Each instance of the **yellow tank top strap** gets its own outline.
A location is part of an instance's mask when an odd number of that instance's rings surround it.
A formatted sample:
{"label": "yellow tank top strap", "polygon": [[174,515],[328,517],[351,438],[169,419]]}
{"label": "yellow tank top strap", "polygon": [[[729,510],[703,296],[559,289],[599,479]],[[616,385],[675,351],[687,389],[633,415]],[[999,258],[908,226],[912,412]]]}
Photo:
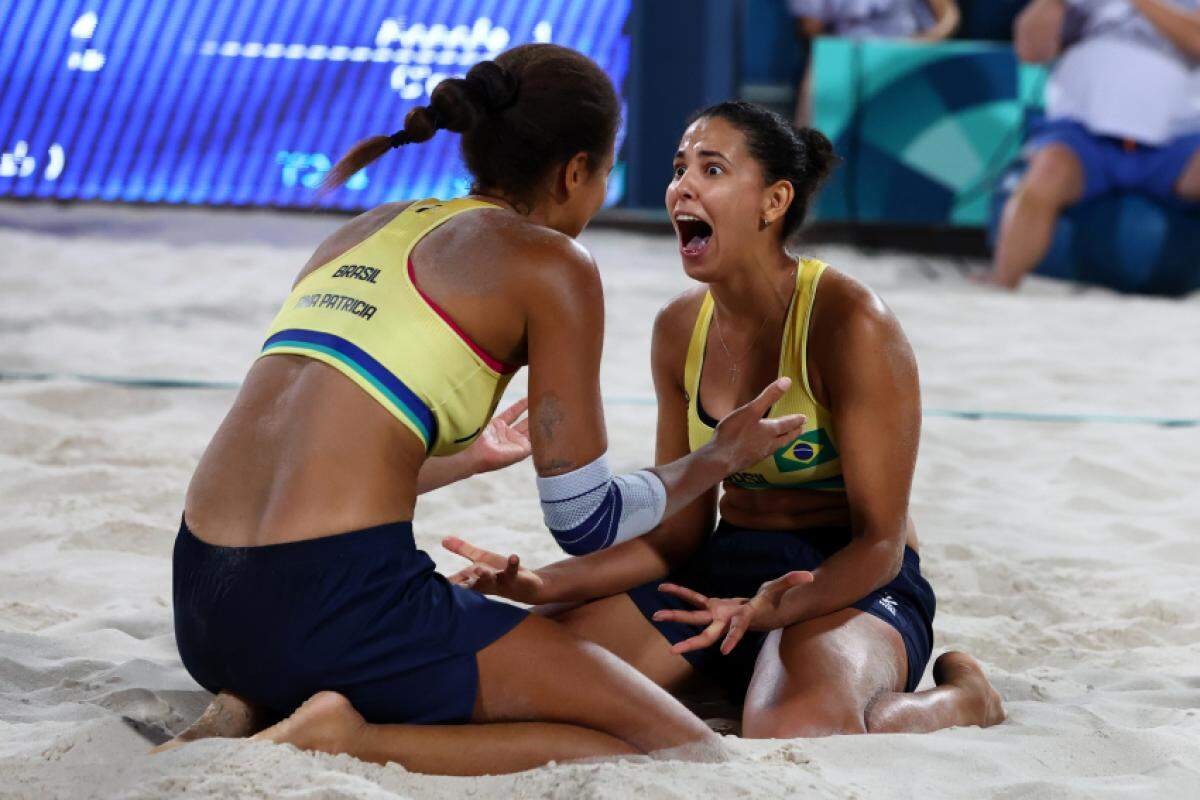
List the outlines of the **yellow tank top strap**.
{"label": "yellow tank top strap", "polygon": [[802,379],[802,388],[814,405],[824,409],[816,399],[810,384],[807,357],[810,323],[819,281],[828,265],[817,259],[803,258],[798,261],[797,291],[799,295],[796,299],[797,307],[802,310],[801,319],[797,321],[799,331],[798,373]]}
{"label": "yellow tank top strap", "polygon": [[397,256],[406,263],[415,245],[436,228],[461,213],[479,208],[496,208],[494,204],[469,198],[458,198],[447,201],[432,199],[415,201],[392,219],[377,233],[356,246],[361,247],[370,242],[375,246],[382,242],[391,242],[398,246]]}
{"label": "yellow tank top strap", "polygon": [[714,303],[711,292],[705,292],[693,329],[685,362],[684,377],[684,384],[689,400],[697,396],[700,373],[704,358],[704,354],[713,313]]}

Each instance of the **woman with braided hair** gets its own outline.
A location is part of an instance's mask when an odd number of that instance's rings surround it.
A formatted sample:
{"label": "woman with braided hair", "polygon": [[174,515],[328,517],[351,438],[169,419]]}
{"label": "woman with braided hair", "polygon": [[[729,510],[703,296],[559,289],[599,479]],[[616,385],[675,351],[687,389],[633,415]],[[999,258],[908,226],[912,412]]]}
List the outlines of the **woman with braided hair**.
{"label": "woman with braided hair", "polygon": [[[258,734],[261,738],[445,775],[516,771],[555,760],[637,753],[716,741],[713,732],[662,689],[617,658],[542,618],[447,582],[414,543],[411,526],[419,493],[533,455],[546,522],[566,552],[586,553],[641,535],[737,470],[764,457],[800,432],[803,416],[763,417],[790,382],[774,379],[758,397],[722,419],[710,444],[667,464],[615,477],[608,468],[598,377],[604,313],[600,278],[590,255],[574,240],[604,201],[620,105],[608,79],[592,61],[560,46],[520,46],[436,86],[428,106],[414,108],[397,134],[366,139],[350,150],[329,174],[335,186],[389,150],[428,140],[438,128],[462,133],[462,157],[476,180],[468,198],[385,204],[351,221],[316,248],[268,331],[266,342],[192,478],[174,553],[175,630],[182,661],[196,681],[219,696],[198,723],[177,739],[252,734],[267,718],[290,716]],[[519,366],[529,366],[529,420],[518,424],[522,402],[488,422],[507,383]]]}

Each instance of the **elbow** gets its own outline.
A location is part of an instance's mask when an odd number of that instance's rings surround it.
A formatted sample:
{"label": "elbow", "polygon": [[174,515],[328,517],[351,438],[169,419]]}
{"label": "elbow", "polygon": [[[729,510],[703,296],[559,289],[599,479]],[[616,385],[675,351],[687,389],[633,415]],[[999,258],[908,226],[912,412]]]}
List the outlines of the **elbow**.
{"label": "elbow", "polygon": [[903,566],[906,543],[902,536],[899,540],[891,539],[880,543],[880,548],[886,554],[879,560],[884,566],[878,588],[885,586],[895,580],[899,575]]}
{"label": "elbow", "polygon": [[889,571],[889,583],[898,577],[903,567],[905,551],[905,546],[902,542],[897,550],[894,551],[894,555],[892,567]]}
{"label": "elbow", "polygon": [[1030,64],[1044,64],[1054,59],[1058,53],[1057,43],[1045,37],[1019,34],[1014,42],[1016,54],[1020,61]]}
{"label": "elbow", "polygon": [[951,38],[957,33],[961,22],[961,13],[956,4],[951,3],[947,8],[944,16],[938,25],[944,30],[944,34],[943,38]]}
{"label": "elbow", "polygon": [[1024,62],[1032,64],[1043,64],[1056,58],[1061,48],[1061,37],[1063,22],[1063,14],[1034,13],[1038,10],[1032,6],[1016,19],[1013,29],[1014,48],[1019,59]]}
{"label": "elbow", "polygon": [[889,558],[886,568],[878,581],[877,589],[880,589],[895,581],[900,574],[903,563],[903,550],[901,549],[897,554],[889,553]]}
{"label": "elbow", "polygon": [[564,525],[562,520],[557,518],[557,514],[547,513],[545,517],[546,526],[563,552],[572,556],[583,556],[612,546],[616,541],[617,530],[613,516],[603,504],[599,509],[581,522],[571,527]]}
{"label": "elbow", "polygon": [[1054,59],[1056,53],[1044,48],[1025,47],[1027,48],[1017,48],[1017,58],[1024,63],[1034,65],[1040,65],[1048,63]]}
{"label": "elbow", "polygon": [[796,19],[796,24],[795,28],[797,37],[802,40],[810,40],[819,36],[823,33],[824,25],[819,19],[810,17],[801,17]]}

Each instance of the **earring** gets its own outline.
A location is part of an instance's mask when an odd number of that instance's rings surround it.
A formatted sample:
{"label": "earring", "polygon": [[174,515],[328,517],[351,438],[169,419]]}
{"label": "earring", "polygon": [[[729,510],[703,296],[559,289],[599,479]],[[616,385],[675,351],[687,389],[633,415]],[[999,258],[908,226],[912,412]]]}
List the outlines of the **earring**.
{"label": "earring", "polygon": [[766,229],[770,224],[766,217],[761,217],[759,226],[760,230]]}

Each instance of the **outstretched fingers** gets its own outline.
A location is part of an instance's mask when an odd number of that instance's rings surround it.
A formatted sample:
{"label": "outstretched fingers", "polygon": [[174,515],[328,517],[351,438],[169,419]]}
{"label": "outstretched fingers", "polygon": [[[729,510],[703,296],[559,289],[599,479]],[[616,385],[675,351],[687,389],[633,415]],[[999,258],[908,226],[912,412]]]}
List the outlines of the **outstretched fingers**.
{"label": "outstretched fingers", "polygon": [[652,619],[658,622],[674,622],[698,626],[708,626],[713,620],[712,612],[705,610],[660,609],[653,614]]}
{"label": "outstretched fingers", "polygon": [[520,565],[520,558],[515,554],[508,556],[508,561],[502,572],[497,575],[497,581],[502,584],[511,584],[516,579]]}
{"label": "outstretched fingers", "polygon": [[708,603],[708,599],[705,595],[690,589],[671,583],[664,583],[659,586],[659,591],[668,594],[672,595],[691,603],[699,608],[706,608]]}
{"label": "outstretched fingers", "polygon": [[753,609],[751,605],[747,604],[735,612],[730,619],[727,633],[721,645],[720,650],[723,655],[728,655],[742,639],[749,628],[753,615]]}
{"label": "outstretched fingers", "polygon": [[509,425],[513,425],[516,421],[528,408],[528,398],[524,397],[497,414],[495,418],[501,420]]}
{"label": "outstretched fingers", "polygon": [[673,645],[670,650],[677,654],[681,654],[709,647],[719,639],[726,629],[729,620],[714,619],[701,633]]}
{"label": "outstretched fingers", "polygon": [[477,564],[473,564],[446,579],[453,584],[459,585],[469,588],[475,588],[480,581],[489,578],[494,575],[494,571],[485,566]]}
{"label": "outstretched fingers", "polygon": [[807,422],[807,417],[802,414],[792,414],[781,417],[762,421],[774,435],[780,444],[787,444],[798,435],[802,433]]}
{"label": "outstretched fingers", "polygon": [[747,404],[756,417],[762,417],[776,401],[780,399],[791,386],[791,379],[785,376],[777,379],[763,389],[758,396]]}
{"label": "outstretched fingers", "polygon": [[777,607],[781,601],[783,594],[793,587],[813,582],[814,577],[811,571],[790,571],[782,576],[766,583],[760,589],[759,595]]}
{"label": "outstretched fingers", "polygon": [[509,560],[498,554],[475,546],[458,537],[451,536],[443,538],[442,543],[443,548],[455,554],[473,562],[485,564],[496,569],[505,569]]}
{"label": "outstretched fingers", "polygon": [[456,585],[469,586],[473,582],[474,574],[474,567],[472,566],[463,569],[447,577],[447,580],[452,584]]}

